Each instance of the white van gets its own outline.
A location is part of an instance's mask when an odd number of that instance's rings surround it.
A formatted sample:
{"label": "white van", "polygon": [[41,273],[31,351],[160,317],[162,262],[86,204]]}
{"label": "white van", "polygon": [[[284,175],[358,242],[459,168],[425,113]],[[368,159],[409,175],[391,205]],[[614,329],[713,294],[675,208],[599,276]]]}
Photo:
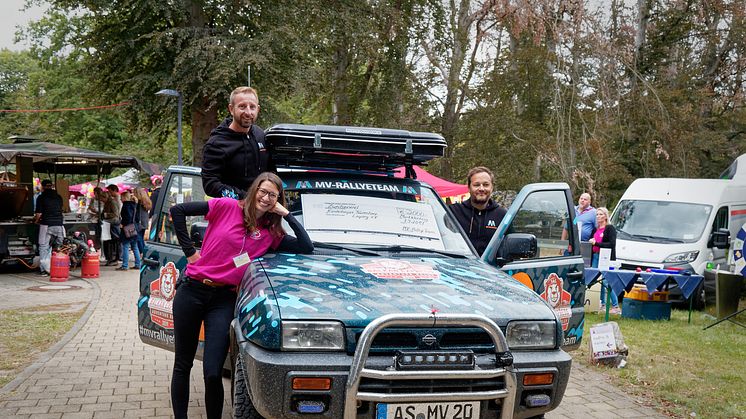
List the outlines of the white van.
{"label": "white van", "polygon": [[[708,260],[725,265],[727,261],[727,249],[713,247],[713,233],[727,229],[732,241],[746,221],[746,155],[742,155],[721,175],[721,179],[644,178],[635,180],[627,189],[612,214],[611,222],[617,229],[616,257],[624,269],[676,267],[703,274]],[[702,306],[704,295],[699,289],[695,296],[694,306]],[[673,291],[671,296],[674,301],[682,297]]]}

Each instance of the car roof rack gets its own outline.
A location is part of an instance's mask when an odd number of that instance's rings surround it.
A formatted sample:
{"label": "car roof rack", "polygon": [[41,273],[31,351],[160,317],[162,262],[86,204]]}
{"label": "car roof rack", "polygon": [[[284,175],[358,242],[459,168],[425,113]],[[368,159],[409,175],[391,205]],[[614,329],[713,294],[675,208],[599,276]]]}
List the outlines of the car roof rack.
{"label": "car roof rack", "polygon": [[439,134],[379,128],[319,125],[281,124],[269,128],[266,132],[266,140],[274,161],[278,167],[307,167],[352,170],[389,173],[401,166],[405,166],[405,177],[417,179],[412,165],[422,165],[435,158],[443,156],[446,145],[445,139]]}

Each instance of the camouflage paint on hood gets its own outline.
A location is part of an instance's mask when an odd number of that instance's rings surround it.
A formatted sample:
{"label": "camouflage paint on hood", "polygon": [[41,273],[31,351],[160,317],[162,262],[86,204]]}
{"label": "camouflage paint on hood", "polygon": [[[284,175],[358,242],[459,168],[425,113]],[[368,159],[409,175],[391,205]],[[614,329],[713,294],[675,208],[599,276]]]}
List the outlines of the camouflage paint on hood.
{"label": "camouflage paint on hood", "polygon": [[278,338],[280,320],[295,319],[340,320],[348,327],[364,327],[372,320],[384,314],[395,313],[429,313],[435,310],[440,313],[473,313],[485,315],[504,327],[509,320],[555,320],[554,312],[534,292],[507,275],[479,260],[441,257],[379,257],[270,254],[253,262],[240,288],[237,312],[245,337],[257,339],[265,346],[274,347]]}

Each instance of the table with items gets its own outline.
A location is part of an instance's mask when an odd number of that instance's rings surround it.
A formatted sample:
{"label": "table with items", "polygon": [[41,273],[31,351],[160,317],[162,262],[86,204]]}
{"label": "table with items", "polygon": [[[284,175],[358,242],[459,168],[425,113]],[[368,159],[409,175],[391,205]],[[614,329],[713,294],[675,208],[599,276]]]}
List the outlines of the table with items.
{"label": "table with items", "polygon": [[[584,267],[584,283],[589,287],[600,280],[601,276],[605,279],[607,284],[607,291],[613,292],[618,296],[624,291],[629,292],[638,280],[645,284],[647,290],[650,294],[664,287],[671,280],[675,281],[681,290],[682,294],[689,302],[689,322],[691,322],[692,301],[691,296],[703,280],[703,276],[694,274],[677,273],[676,271],[661,270],[651,271],[639,271],[615,269],[601,270],[597,268]],[[606,311],[605,321],[608,321],[609,315],[609,304],[610,296],[607,292]]]}

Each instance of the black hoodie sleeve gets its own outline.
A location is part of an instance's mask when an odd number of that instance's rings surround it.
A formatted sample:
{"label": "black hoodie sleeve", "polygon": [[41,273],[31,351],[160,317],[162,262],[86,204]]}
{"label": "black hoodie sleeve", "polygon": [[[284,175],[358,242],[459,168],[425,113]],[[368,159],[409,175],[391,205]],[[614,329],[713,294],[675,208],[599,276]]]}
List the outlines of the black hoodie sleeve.
{"label": "black hoodie sleeve", "polygon": [[615,227],[613,225],[607,224],[606,228],[605,228],[603,236],[602,241],[596,243],[596,246],[602,248],[607,248],[614,249],[616,246],[616,241],[617,235]]}
{"label": "black hoodie sleeve", "polygon": [[179,242],[186,257],[189,257],[196,253],[196,249],[187,229],[186,220],[186,216],[192,216],[207,215],[209,208],[208,202],[204,201],[195,201],[175,205],[171,207],[170,212],[173,222],[174,229]]}
{"label": "black hoodie sleeve", "polygon": [[295,235],[295,237],[290,235],[285,235],[279,245],[277,251],[292,252],[304,254],[312,253],[314,249],[313,243],[302,225],[297,220],[293,215],[289,214],[284,217],[284,218],[289,224]]}
{"label": "black hoodie sleeve", "polygon": [[217,197],[229,196],[222,193],[226,190],[232,191],[238,196],[238,191],[233,187],[221,182],[222,169],[225,163],[226,157],[224,152],[215,144],[208,141],[203,148],[202,173],[202,177],[203,189],[208,196]]}

